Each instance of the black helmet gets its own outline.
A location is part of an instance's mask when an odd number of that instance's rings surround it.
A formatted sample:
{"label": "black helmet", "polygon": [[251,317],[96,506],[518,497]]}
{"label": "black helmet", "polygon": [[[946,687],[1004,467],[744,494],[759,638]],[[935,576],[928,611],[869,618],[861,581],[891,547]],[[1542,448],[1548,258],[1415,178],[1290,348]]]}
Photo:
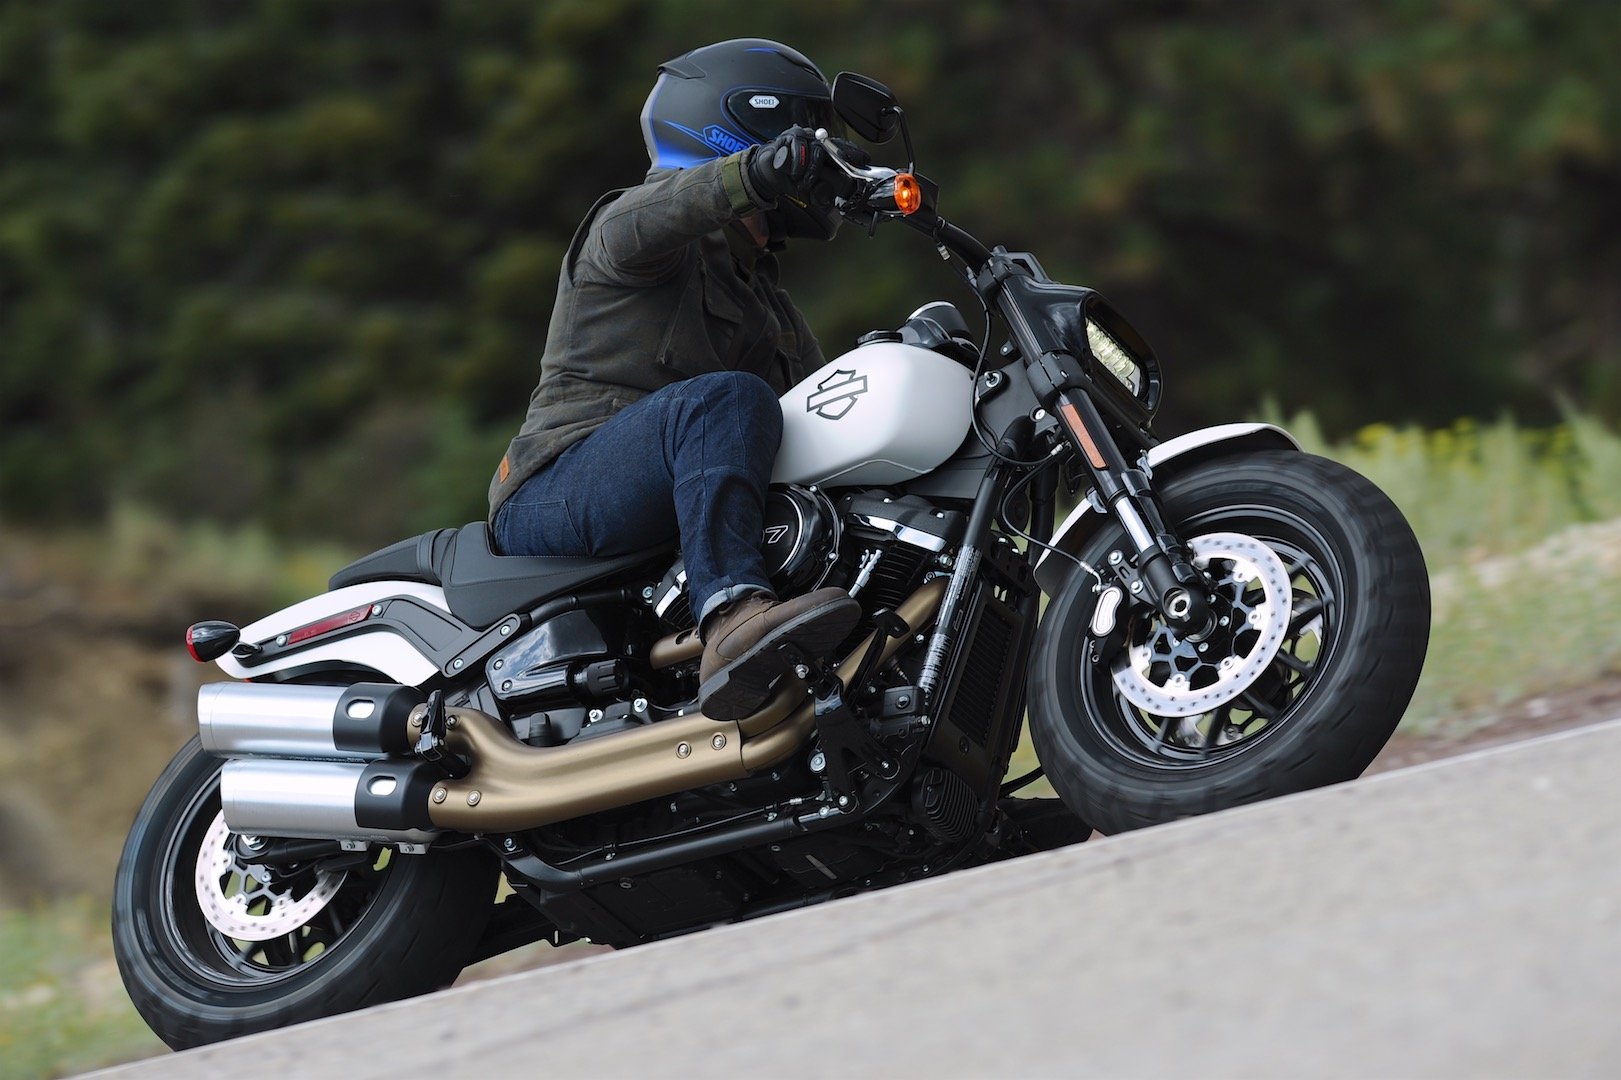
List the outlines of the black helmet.
{"label": "black helmet", "polygon": [[[795,124],[842,134],[843,129],[833,109],[829,85],[819,69],[801,53],[779,43],[761,39],[735,39],[699,48],[659,66],[659,75],[640,115],[644,137],[653,169],[683,169],[763,143]],[[779,210],[770,213],[772,233],[828,239],[838,227],[837,214],[799,206],[783,198]]]}

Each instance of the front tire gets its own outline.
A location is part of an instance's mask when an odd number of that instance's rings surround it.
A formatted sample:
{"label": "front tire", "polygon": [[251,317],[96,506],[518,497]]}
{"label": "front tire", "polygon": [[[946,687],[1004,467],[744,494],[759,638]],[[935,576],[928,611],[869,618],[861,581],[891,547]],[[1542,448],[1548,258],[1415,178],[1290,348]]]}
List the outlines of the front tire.
{"label": "front tire", "polygon": [[[156,1034],[175,1050],[425,993],[453,981],[479,940],[494,902],[498,865],[492,854],[477,850],[409,856],[375,848],[363,864],[327,873],[312,869],[285,882],[262,883],[235,860],[225,843],[219,791],[221,760],[206,753],[195,736],[165,769],[138,814],[116,872],[112,912],[112,937],[119,970],[135,1007]],[[217,906],[212,916],[203,911],[205,901]]]}
{"label": "front tire", "polygon": [[[1221,601],[1235,628],[1248,622],[1283,639],[1279,647],[1231,631],[1195,645],[1169,630],[1157,615],[1120,607],[1127,659],[1111,659],[1093,636],[1094,578],[1077,568],[1051,600],[1032,654],[1029,713],[1033,744],[1054,788],[1073,811],[1105,833],[1119,832],[1352,779],[1361,774],[1389,738],[1416,688],[1429,636],[1429,578],[1415,536],[1393,503],[1369,481],[1335,462],[1301,453],[1271,451],[1209,462],[1170,479],[1158,493],[1166,517],[1184,540],[1207,537],[1207,570],[1222,566],[1231,588]],[[1110,521],[1083,545],[1079,558],[1101,569],[1114,551],[1131,554],[1124,532]],[[1199,678],[1218,704],[1199,713]],[[1267,624],[1267,597],[1287,593]],[[1229,675],[1242,678],[1242,688],[1221,683]]]}

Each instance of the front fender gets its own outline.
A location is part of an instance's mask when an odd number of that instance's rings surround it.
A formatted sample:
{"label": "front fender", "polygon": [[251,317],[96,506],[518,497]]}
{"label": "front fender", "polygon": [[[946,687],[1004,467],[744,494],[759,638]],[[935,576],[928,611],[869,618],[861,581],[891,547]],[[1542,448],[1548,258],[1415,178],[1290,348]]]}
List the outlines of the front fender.
{"label": "front fender", "polygon": [[[1299,442],[1283,428],[1263,423],[1234,423],[1209,427],[1186,433],[1156,445],[1147,451],[1148,464],[1156,480],[1163,480],[1209,460],[1238,453],[1276,449],[1301,450]],[[1059,526],[1050,542],[1050,546],[1074,556],[1105,519],[1088,500],[1080,503]],[[1035,578],[1040,587],[1051,596],[1076,566],[1070,560],[1054,556],[1051,550],[1043,550],[1036,563]]]}

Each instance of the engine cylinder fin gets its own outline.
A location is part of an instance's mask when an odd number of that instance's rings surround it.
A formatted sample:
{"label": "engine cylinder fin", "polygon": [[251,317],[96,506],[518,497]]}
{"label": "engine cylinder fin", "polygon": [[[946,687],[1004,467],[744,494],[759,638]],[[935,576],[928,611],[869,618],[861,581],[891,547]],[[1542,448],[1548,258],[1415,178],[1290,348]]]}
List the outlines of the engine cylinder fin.
{"label": "engine cylinder fin", "polygon": [[960,777],[944,768],[936,766],[921,770],[914,782],[912,801],[913,812],[929,834],[943,843],[953,844],[965,841],[973,830],[978,811],[978,802],[971,787]]}

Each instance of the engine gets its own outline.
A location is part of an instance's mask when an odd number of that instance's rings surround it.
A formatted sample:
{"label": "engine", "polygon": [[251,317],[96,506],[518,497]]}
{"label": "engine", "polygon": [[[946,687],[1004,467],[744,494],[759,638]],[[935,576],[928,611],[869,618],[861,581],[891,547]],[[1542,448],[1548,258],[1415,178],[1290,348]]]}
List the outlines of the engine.
{"label": "engine", "polygon": [[829,556],[839,548],[840,524],[838,514],[826,495],[818,490],[797,485],[778,485],[768,492],[764,514],[761,550],[773,584],[781,594],[791,595],[808,591],[819,586],[831,573],[833,560]]}
{"label": "engine", "polygon": [[[553,745],[622,731],[672,714],[660,706],[661,696],[676,704],[689,699],[692,688],[675,682],[663,651],[691,659],[697,652],[683,566],[678,560],[646,596],[648,608],[596,607],[570,611],[540,623],[505,646],[486,662],[487,686],[479,692],[513,721],[514,734],[533,745]],[[850,491],[834,496],[812,486],[773,485],[765,508],[762,549],[774,588],[783,596],[797,595],[827,584],[850,590],[868,614],[896,607],[932,576],[948,572],[948,556],[960,542],[966,523],[963,513],[938,508],[920,497]],[[872,626],[866,618],[852,636],[865,635]],[[649,658],[650,641],[659,641]]]}
{"label": "engine", "polygon": [[940,509],[918,496],[888,497],[874,493],[850,493],[838,500],[844,532],[836,570],[840,583],[853,590],[867,612],[894,608],[931,577],[948,573],[951,554],[960,543],[967,523],[961,512]]}
{"label": "engine", "polygon": [[[962,513],[940,509],[918,496],[891,497],[876,493],[851,492],[832,497],[817,488],[797,485],[774,485],[767,494],[761,547],[772,584],[780,596],[795,596],[829,583],[852,590],[868,612],[896,606],[942,565],[941,556],[960,542],[966,522]],[[678,560],[657,587],[654,604],[658,616],[676,630],[693,627],[693,617],[687,602],[685,569]]]}

